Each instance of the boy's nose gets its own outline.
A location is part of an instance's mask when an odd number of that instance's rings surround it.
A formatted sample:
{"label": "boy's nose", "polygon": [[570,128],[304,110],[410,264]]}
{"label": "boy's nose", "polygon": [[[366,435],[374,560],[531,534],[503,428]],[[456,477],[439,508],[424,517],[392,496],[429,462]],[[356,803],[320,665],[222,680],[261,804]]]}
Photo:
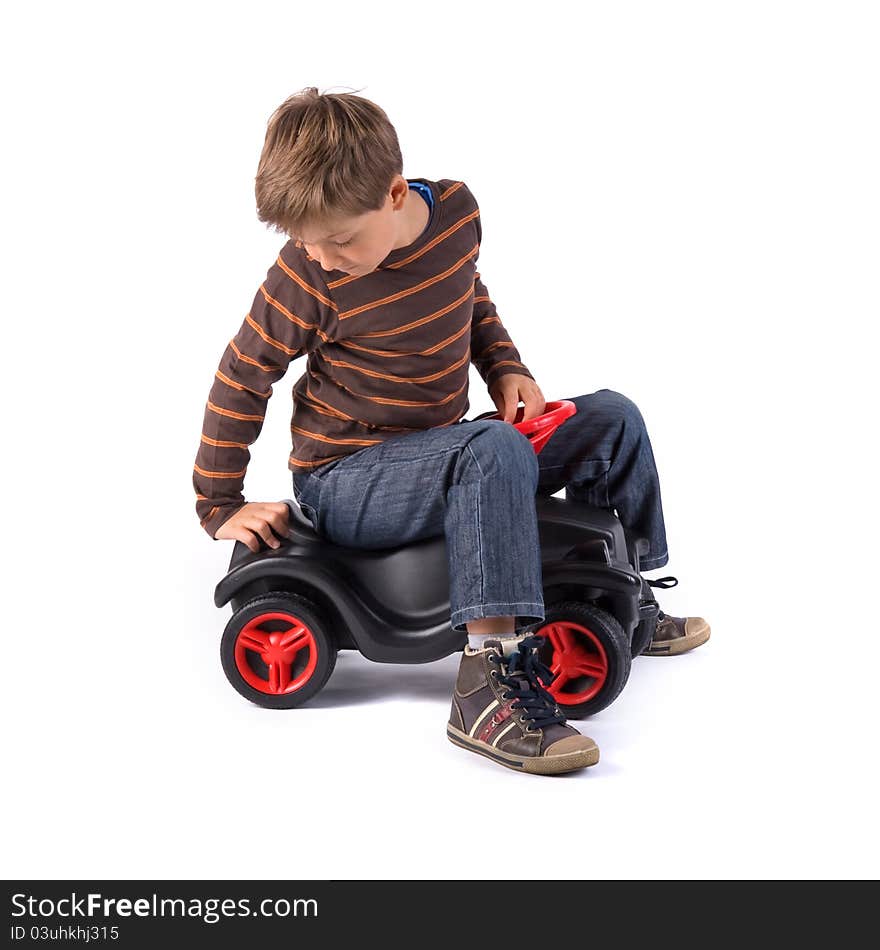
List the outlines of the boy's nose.
{"label": "boy's nose", "polygon": [[337,269],[339,269],[338,264],[335,263],[328,258],[321,256],[320,260],[322,268],[327,271],[331,271]]}
{"label": "boy's nose", "polygon": [[322,268],[326,271],[337,269],[337,267],[333,260],[327,255],[317,250],[313,250],[311,246],[303,244],[304,248],[309,255],[318,261]]}

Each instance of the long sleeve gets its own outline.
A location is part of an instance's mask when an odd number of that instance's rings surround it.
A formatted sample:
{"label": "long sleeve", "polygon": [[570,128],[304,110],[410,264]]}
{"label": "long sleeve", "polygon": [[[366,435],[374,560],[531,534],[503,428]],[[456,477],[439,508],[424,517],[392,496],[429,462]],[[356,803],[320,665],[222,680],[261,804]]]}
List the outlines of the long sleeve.
{"label": "long sleeve", "polygon": [[[474,300],[471,335],[471,359],[487,386],[502,376],[513,372],[534,378],[530,372],[520,359],[520,355],[500,319],[478,270],[475,274],[474,291]],[[475,222],[480,243],[482,239],[480,218],[476,217]]]}
{"label": "long sleeve", "polygon": [[288,264],[280,255],[256,294],[250,311],[221,357],[205,408],[201,439],[195,461],[192,480],[196,495],[196,510],[201,525],[212,539],[218,527],[246,503],[242,491],[250,453],[248,447],[255,442],[261,430],[273,384],[281,378],[292,360],[331,339],[336,327],[336,309],[320,276],[299,258]]}

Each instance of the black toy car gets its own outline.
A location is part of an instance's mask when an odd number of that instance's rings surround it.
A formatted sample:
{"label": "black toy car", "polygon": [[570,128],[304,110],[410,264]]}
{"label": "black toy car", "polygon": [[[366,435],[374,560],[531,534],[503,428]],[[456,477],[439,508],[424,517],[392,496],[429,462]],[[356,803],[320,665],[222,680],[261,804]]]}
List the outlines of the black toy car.
{"label": "black toy car", "polygon": [[[395,548],[371,551],[334,545],[318,535],[295,501],[286,498],[290,511],[288,538],[279,548],[252,552],[243,542],[235,542],[228,573],[217,585],[213,601],[219,607],[231,602],[233,613],[222,636],[221,661],[229,681],[240,694],[263,707],[290,708],[303,704],[323,687],[333,670],[338,650],[355,649],[374,662],[424,664],[462,650],[468,636],[451,628],[446,544],[444,535]],[[559,498],[537,496],[536,501],[542,561],[545,620],[527,629],[546,638],[539,657],[556,675],[546,686],[568,718],[583,718],[608,706],[621,692],[629,676],[632,658],[645,648],[655,627],[658,607],[648,583],[639,575],[639,555],[647,552],[647,542],[627,535],[618,519],[606,510]],[[571,401],[548,402],[543,416],[515,423],[539,452],[556,427],[577,409]],[[490,412],[476,418],[498,417]]]}

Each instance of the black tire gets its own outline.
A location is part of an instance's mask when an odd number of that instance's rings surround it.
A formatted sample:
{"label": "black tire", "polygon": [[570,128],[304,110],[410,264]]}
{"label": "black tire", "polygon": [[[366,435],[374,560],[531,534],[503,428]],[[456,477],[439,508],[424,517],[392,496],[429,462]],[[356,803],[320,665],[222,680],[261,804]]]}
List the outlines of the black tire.
{"label": "black tire", "polygon": [[[554,624],[574,625],[570,628],[562,627],[564,634],[575,642],[582,640],[581,648],[586,656],[594,656],[596,668],[602,667],[601,673],[595,676],[585,675],[561,681],[561,671],[548,686],[566,718],[578,719],[590,716],[609,706],[622,691],[629,677],[632,661],[630,639],[617,619],[605,610],[583,602],[563,601],[546,607],[544,621],[529,627],[530,632],[544,637],[545,643],[539,648],[538,657],[552,670],[557,664],[557,650],[549,636],[549,627]],[[590,696],[584,700],[577,699],[578,694]],[[578,627],[586,628],[586,633],[581,632]],[[566,695],[573,697],[567,701]]]}
{"label": "black tire", "polygon": [[[335,666],[338,648],[327,623],[317,606],[301,595],[288,592],[276,592],[260,595],[249,600],[233,613],[223,633],[220,650],[223,669],[230,683],[241,695],[260,706],[277,709],[287,709],[302,705],[319,692],[327,682]],[[294,650],[290,661],[285,660],[282,645],[265,643],[265,652],[246,646],[246,642],[268,641],[268,634],[290,632],[294,623],[299,625],[302,645]],[[265,660],[269,649],[278,650],[274,674]],[[284,614],[281,618],[260,620],[261,615]],[[276,679],[273,688],[273,677],[286,676],[290,683]],[[238,643],[243,634],[244,642]]]}

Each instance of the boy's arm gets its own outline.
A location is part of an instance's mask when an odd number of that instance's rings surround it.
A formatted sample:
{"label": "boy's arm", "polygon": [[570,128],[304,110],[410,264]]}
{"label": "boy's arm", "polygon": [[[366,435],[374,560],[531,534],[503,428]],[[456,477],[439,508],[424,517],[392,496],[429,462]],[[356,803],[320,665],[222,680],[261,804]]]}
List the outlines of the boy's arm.
{"label": "boy's arm", "polygon": [[[487,387],[503,376],[512,373],[524,375],[534,379],[531,373],[521,361],[519,353],[502,323],[478,270],[475,274],[471,342],[471,360],[477,368]],[[482,239],[481,221],[479,215],[474,220],[478,237],[477,261],[479,255],[479,245]]]}
{"label": "boy's arm", "polygon": [[475,275],[474,294],[474,304],[471,337],[471,359],[488,387],[502,376],[512,373],[524,375],[534,379],[531,373],[521,361],[519,353],[503,325],[478,271]]}
{"label": "boy's arm", "polygon": [[212,539],[222,524],[245,504],[242,488],[250,454],[248,446],[254,443],[261,430],[273,384],[283,376],[291,360],[314,349],[333,336],[336,323],[336,309],[319,274],[298,258],[288,263],[280,255],[256,294],[250,312],[222,355],[205,407],[201,439],[193,470],[193,484],[196,495],[196,511],[202,526]]}

